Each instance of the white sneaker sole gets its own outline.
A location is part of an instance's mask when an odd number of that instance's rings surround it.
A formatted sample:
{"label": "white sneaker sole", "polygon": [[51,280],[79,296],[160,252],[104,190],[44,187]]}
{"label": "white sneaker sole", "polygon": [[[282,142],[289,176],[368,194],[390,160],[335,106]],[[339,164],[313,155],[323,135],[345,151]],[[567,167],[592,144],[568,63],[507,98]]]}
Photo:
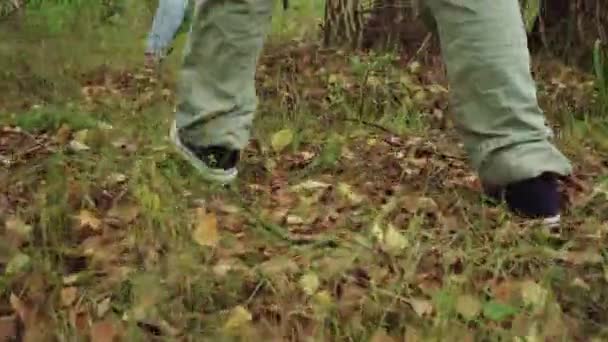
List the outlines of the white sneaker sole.
{"label": "white sneaker sole", "polygon": [[228,170],[218,169],[214,169],[209,167],[192,153],[188,148],[183,145],[177,133],[176,121],[173,121],[170,131],[170,137],[171,141],[175,146],[182,157],[188,161],[199,173],[203,179],[207,181],[222,184],[228,184],[235,180],[238,174],[237,168],[232,168]]}
{"label": "white sneaker sole", "polygon": [[560,226],[561,220],[561,216],[559,215],[557,215],[552,217],[546,218],[542,220],[542,224],[547,228],[556,228]]}

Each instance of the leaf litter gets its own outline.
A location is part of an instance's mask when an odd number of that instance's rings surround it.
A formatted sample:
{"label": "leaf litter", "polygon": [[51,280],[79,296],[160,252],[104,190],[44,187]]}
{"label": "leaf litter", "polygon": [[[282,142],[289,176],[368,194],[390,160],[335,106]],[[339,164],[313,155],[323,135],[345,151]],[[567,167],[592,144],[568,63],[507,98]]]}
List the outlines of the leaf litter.
{"label": "leaf litter", "polygon": [[[431,129],[422,133],[395,134],[369,126],[356,135],[337,133],[318,145],[294,145],[295,128],[274,130],[269,137],[274,166],[256,174],[247,163],[239,191],[215,191],[220,200],[207,207],[196,206],[192,215],[186,215],[191,198],[175,191],[185,184],[157,178],[151,170],[167,166],[164,152],[143,150],[146,142],[122,138],[108,143],[136,158],[134,152],[147,154],[138,161],[138,174],[122,167],[81,180],[109,187],[98,193],[86,186],[77,194],[78,206],[43,213],[32,199],[46,188],[36,186],[41,182],[0,174],[0,221],[5,223],[3,232],[14,247],[3,271],[14,280],[10,285],[18,294],[6,299],[34,339],[38,322],[51,323],[40,311],[47,307],[54,313],[71,312],[73,326],[77,326],[94,341],[114,341],[124,336],[125,322],[113,316],[136,312],[145,331],[161,331],[169,336],[196,334],[195,326],[232,335],[262,324],[291,338],[308,325],[324,329],[326,320],[356,332],[357,325],[381,322],[389,329],[369,331],[373,341],[422,340],[421,334],[454,309],[460,316],[448,319],[447,326],[480,322],[479,335],[492,336],[494,326],[516,323],[523,318],[550,326],[569,321],[583,322],[561,337],[599,335],[593,325],[608,317],[604,307],[580,299],[563,284],[595,294],[598,304],[605,298],[605,261],[600,247],[605,237],[598,229],[569,233],[574,245],[563,248],[549,244],[550,253],[521,252],[533,244],[543,244],[536,234],[499,210],[480,210],[478,181],[467,165],[457,139],[451,132]],[[294,99],[293,89],[304,88],[313,106],[331,113],[329,82],[347,98],[359,95],[361,83],[351,71],[347,56],[308,47],[297,49],[286,47],[261,58],[266,70],[260,74],[262,107],[281,97],[283,101]],[[133,111],[138,111],[167,93],[150,94],[153,77],[124,71],[101,70],[82,90],[90,106],[103,106],[107,98],[133,97]],[[38,168],[49,154],[47,148],[23,149],[24,133],[3,131],[0,141],[0,156],[17,155],[7,159],[9,167]],[[424,84],[425,66],[421,65],[407,83],[416,93],[419,108],[430,113],[443,112],[444,85]],[[96,130],[73,132],[69,126],[61,126],[54,136],[55,144],[72,146],[74,160],[87,153],[101,159],[90,141]],[[53,254],[60,286],[44,285],[33,291],[21,278],[40,271],[38,255],[32,245]],[[161,194],[159,210],[152,212],[139,202],[137,185],[143,176]],[[388,72],[375,71],[370,86],[378,97],[405,97],[398,87],[381,87],[392,79]],[[88,234],[48,236],[48,219],[60,211],[62,223]],[[540,280],[549,264],[559,268],[553,272],[574,272],[573,281],[547,282]],[[288,88],[292,79],[277,83],[289,74],[277,69],[277,63],[307,75],[299,86]],[[161,274],[140,286],[134,286],[133,274]],[[46,307],[20,298],[53,296]],[[251,146],[246,150],[264,163],[270,158]],[[606,169],[590,161],[582,166],[598,174]],[[525,331],[532,338],[545,332],[529,325]],[[587,189],[593,189],[594,177],[581,178]],[[510,234],[495,234],[504,224],[508,219]],[[28,204],[35,207],[21,216],[18,206]],[[40,135],[33,140],[49,147],[48,137]],[[362,55],[360,61],[371,64],[376,56]],[[267,235],[269,223],[280,234]],[[591,200],[584,199],[578,206],[591,206]],[[333,244],[317,244],[330,236]],[[65,168],[78,171],[78,162]],[[308,237],[299,240],[279,237]],[[47,201],[48,210],[57,209]]]}

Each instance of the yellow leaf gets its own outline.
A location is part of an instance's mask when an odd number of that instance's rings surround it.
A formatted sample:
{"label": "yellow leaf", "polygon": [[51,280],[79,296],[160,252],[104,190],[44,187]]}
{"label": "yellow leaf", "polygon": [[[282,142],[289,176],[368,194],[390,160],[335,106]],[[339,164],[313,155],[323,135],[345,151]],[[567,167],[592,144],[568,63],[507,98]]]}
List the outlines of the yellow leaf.
{"label": "yellow leaf", "polygon": [[84,228],[88,227],[93,229],[94,230],[99,230],[101,227],[102,221],[95,216],[95,214],[85,209],[84,209],[80,211],[80,213],[75,217],[78,221],[78,228]]}
{"label": "yellow leaf", "polygon": [[205,209],[201,208],[196,208],[196,219],[195,228],[193,232],[193,238],[199,245],[204,246],[215,247],[219,240],[219,235],[217,227],[217,219],[214,213],[210,212],[208,213]]}
{"label": "yellow leaf", "polygon": [[431,302],[427,300],[421,299],[410,299],[409,302],[415,312],[421,317],[429,315],[433,312],[433,307]]}
{"label": "yellow leaf", "polygon": [[319,291],[314,295],[313,300],[313,309],[317,316],[322,317],[329,313],[334,303],[333,299],[331,295],[328,291]]}
{"label": "yellow leaf", "polygon": [[247,309],[242,306],[238,306],[231,310],[230,315],[227,320],[223,327],[224,330],[228,332],[233,332],[238,329],[242,327],[246,324],[252,320],[252,315]]}
{"label": "yellow leaf", "polygon": [[86,151],[90,150],[90,147],[83,143],[76,140],[71,140],[68,146],[71,151],[75,152]]}
{"label": "yellow leaf", "polygon": [[67,307],[73,304],[76,300],[78,293],[78,289],[75,287],[66,287],[61,290],[60,296],[61,300],[61,304],[65,307]]}
{"label": "yellow leaf", "polygon": [[85,145],[86,141],[88,134],[88,130],[84,129],[74,133],[73,140],[81,143]]}
{"label": "yellow leaf", "polygon": [[25,270],[30,266],[31,262],[31,258],[26,254],[22,253],[18,253],[9,260],[6,266],[5,273],[9,275],[13,275],[21,272]]}
{"label": "yellow leaf", "polygon": [[274,134],[271,139],[271,145],[274,151],[276,152],[280,152],[286,147],[292,143],[294,136],[293,131],[289,129],[284,129]]}
{"label": "yellow leaf", "polygon": [[312,295],[318,290],[320,283],[318,276],[314,273],[307,273],[301,277],[299,283],[304,292],[308,295]]}
{"label": "yellow leaf", "polygon": [[389,224],[384,234],[384,246],[387,251],[395,253],[399,252],[409,246],[409,242],[405,236],[400,232],[391,224]]}
{"label": "yellow leaf", "polygon": [[530,305],[536,308],[541,308],[545,306],[548,296],[548,291],[541,286],[532,280],[528,280],[521,283],[521,293],[523,301],[526,305]]}
{"label": "yellow leaf", "polygon": [[337,189],[339,193],[354,205],[360,204],[365,199],[361,195],[356,193],[349,184],[341,182],[340,184],[339,182]]}
{"label": "yellow leaf", "polygon": [[470,295],[462,295],[457,298],[455,307],[457,312],[463,316],[466,319],[470,320],[475,318],[481,311],[482,307],[480,301],[476,298]]}

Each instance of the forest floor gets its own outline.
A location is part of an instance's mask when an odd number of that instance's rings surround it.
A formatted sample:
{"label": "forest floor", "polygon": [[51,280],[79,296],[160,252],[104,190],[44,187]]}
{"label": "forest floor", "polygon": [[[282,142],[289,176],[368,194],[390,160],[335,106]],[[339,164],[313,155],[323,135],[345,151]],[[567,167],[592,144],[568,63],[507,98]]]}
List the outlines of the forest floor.
{"label": "forest floor", "polygon": [[557,133],[557,144],[575,163],[575,174],[562,184],[567,204],[561,228],[550,231],[519,220],[500,207],[486,205],[450,119],[443,65],[431,56],[404,56],[323,49],[308,40],[270,39],[258,71],[259,110],[250,146],[244,152],[238,182],[227,188],[208,186],[174,151],[166,137],[173,112],[178,56],[173,56],[159,73],[143,69],[136,43],[90,49],[91,41],[50,39],[49,43],[4,34],[13,57],[1,61],[0,106],[0,255],[0,334],[32,341],[194,340],[349,341],[475,341],[479,340],[584,341],[608,339],[608,158],[607,122],[590,114],[593,77],[542,56],[534,59],[540,99]]}

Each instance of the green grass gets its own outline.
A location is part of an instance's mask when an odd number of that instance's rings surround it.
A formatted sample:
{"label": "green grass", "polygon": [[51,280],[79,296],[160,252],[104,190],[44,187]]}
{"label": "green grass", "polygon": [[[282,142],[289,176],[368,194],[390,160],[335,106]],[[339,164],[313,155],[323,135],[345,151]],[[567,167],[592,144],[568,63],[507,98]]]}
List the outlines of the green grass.
{"label": "green grass", "polygon": [[[85,341],[89,335],[106,338],[115,331],[125,341],[171,340],[222,341],[242,340],[387,341],[515,340],[605,340],[608,336],[607,250],[605,225],[608,202],[605,180],[605,131],[597,121],[571,118],[558,143],[577,161],[579,187],[562,231],[550,232],[526,225],[500,208],[487,207],[481,200],[457,138],[450,130],[438,130],[431,100],[446,97],[436,86],[410,81],[418,75],[396,66],[394,54],[320,53],[313,45],[303,52],[294,40],[311,41],[314,35],[321,2],[293,1],[288,13],[278,7],[268,48],[261,61],[260,105],[253,136],[255,142],[244,153],[241,177],[228,189],[205,185],[167,143],[167,129],[172,113],[179,54],[172,55],[159,80],[141,69],[142,46],[152,9],[138,1],[114,22],[89,26],[68,21],[49,34],[39,12],[24,23],[6,22],[0,36],[15,56],[1,60],[0,127],[0,261],[5,270],[0,279],[2,316],[17,310],[32,341],[46,340],[33,334],[37,326],[58,340]],[[293,142],[279,153],[272,149],[273,134],[286,128],[293,132]],[[315,63],[301,65],[307,54],[319,58]],[[73,40],[75,29],[84,34],[83,39]],[[212,233],[217,219],[218,240]]]}

